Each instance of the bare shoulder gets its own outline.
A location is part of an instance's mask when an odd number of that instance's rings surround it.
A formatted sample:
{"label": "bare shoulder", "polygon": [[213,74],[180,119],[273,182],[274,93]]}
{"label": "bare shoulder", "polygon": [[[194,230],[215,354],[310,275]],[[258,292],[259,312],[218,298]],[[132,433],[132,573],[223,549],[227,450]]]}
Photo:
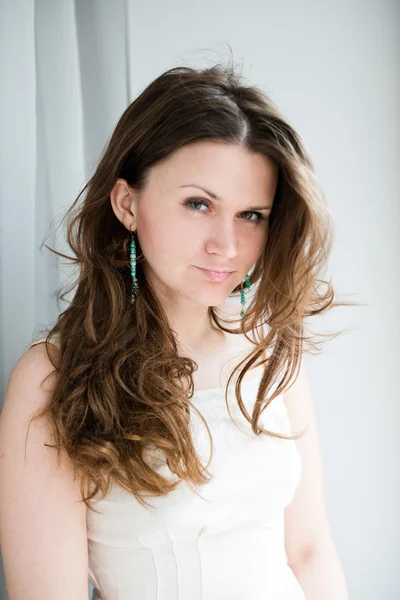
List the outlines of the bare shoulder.
{"label": "bare shoulder", "polygon": [[[13,367],[8,382],[4,404],[0,416],[0,431],[3,422],[3,430],[7,421],[8,428],[11,424],[15,424],[14,418],[19,419],[20,424],[22,419],[26,419],[31,416],[42,407],[44,403],[52,392],[56,379],[56,375],[55,370],[46,350],[46,344],[40,343],[30,347],[22,354]],[[52,343],[49,347],[55,358],[58,350]]]}
{"label": "bare shoulder", "polygon": [[74,476],[74,471],[67,455],[62,451],[59,463],[56,450],[46,445],[54,443],[54,430],[52,421],[45,418],[32,420],[33,416],[49,398],[56,381],[53,365],[47,353],[45,344],[41,343],[28,348],[14,365],[9,379],[4,403],[0,416],[0,540],[4,560],[6,584],[9,595],[16,600],[29,597],[33,600],[46,597],[56,597],[61,600],[73,597],[79,599],[87,598],[87,555],[86,506],[81,500],[80,483]]}
{"label": "bare shoulder", "polygon": [[[53,359],[53,360],[57,360],[59,356],[59,348],[53,343],[47,344],[40,340],[27,348],[15,364],[11,373],[10,381],[12,380],[28,377],[33,377],[36,382],[41,377],[43,378],[49,376],[54,370],[54,366],[49,357],[49,352]],[[52,378],[49,377],[53,385],[56,382],[55,373]]]}

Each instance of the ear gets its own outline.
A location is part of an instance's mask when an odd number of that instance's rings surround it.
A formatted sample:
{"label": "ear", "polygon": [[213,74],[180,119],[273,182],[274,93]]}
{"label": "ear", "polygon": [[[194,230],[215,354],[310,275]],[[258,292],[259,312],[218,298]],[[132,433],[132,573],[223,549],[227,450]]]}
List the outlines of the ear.
{"label": "ear", "polygon": [[137,192],[131,188],[125,179],[119,178],[116,181],[110,194],[110,199],[112,208],[116,216],[125,226],[129,230],[135,231],[137,229],[136,208]]}

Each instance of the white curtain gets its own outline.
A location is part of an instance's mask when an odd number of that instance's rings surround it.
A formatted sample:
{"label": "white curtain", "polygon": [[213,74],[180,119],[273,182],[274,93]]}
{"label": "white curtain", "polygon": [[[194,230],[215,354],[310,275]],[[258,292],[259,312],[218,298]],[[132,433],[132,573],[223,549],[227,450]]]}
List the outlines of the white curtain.
{"label": "white curtain", "polygon": [[0,309],[0,391],[2,400],[12,366],[41,327],[53,324],[60,310],[56,302],[55,293],[67,273],[46,248],[38,249],[47,235],[46,243],[60,251],[67,250],[63,242],[64,228],[60,226],[62,216],[89,178],[118,119],[129,102],[127,18],[128,9],[125,0],[86,0],[82,2],[70,0],[2,0],[0,6],[0,230]]}
{"label": "white curtain", "polygon": [[[12,366],[41,327],[53,325],[62,306],[57,306],[55,292],[65,280],[67,273],[46,248],[38,249],[46,236],[48,245],[62,251],[68,250],[63,242],[64,228],[59,225],[64,212],[72,203],[91,174],[118,119],[130,101],[127,26],[128,7],[125,0],[76,0],[0,0],[0,311],[0,380],[1,408]],[[7,598],[3,574],[1,569],[0,599]]]}

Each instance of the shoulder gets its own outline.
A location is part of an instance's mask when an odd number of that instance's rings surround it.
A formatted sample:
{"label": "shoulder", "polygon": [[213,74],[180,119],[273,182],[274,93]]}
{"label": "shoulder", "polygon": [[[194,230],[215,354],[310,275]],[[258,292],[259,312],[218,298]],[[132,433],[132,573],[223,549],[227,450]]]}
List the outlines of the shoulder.
{"label": "shoulder", "polygon": [[[66,570],[74,575],[68,579],[68,589],[65,597],[84,598],[87,591],[87,565],[86,506],[81,501],[81,481],[76,477],[74,466],[64,450],[57,454],[53,446],[55,439],[54,421],[47,414],[43,418],[33,419],[50,399],[55,379],[52,375],[55,368],[48,356],[44,342],[30,346],[21,356],[12,369],[0,418],[0,479],[4,485],[0,486],[0,525],[2,553],[8,566],[7,573],[7,589],[19,590],[28,586],[34,597],[41,597],[43,589],[49,590],[48,597],[61,587]],[[49,343],[50,352],[54,351],[53,345]],[[36,536],[39,531],[40,537],[39,544]],[[57,556],[53,551],[57,546]],[[58,540],[63,540],[61,547]]]}
{"label": "shoulder", "polygon": [[[42,415],[42,411],[51,399],[58,377],[58,371],[49,356],[45,343],[33,343],[24,352],[16,362],[11,372],[7,386],[4,403],[0,413],[0,458],[12,455],[14,464],[24,465],[24,457],[28,456],[32,469],[38,473],[41,468],[53,467],[55,453],[47,448],[47,444],[53,444],[55,439],[55,425],[49,411]],[[62,467],[65,473],[71,474],[73,470],[71,462],[63,449],[60,454]],[[48,345],[50,355],[57,365],[58,347],[52,343]],[[40,412],[41,418],[35,418]],[[57,459],[58,468],[60,464]]]}
{"label": "shoulder", "polygon": [[54,339],[50,340],[46,344],[46,337],[31,343],[21,356],[15,365],[13,370],[21,373],[25,372],[36,371],[35,381],[38,376],[47,375],[54,371],[54,366],[53,361],[56,362],[60,353],[58,341]]}
{"label": "shoulder", "polygon": [[7,386],[5,399],[1,414],[3,422],[6,419],[12,419],[12,415],[18,416],[22,418],[28,418],[41,408],[54,386],[56,375],[56,371],[55,367],[50,359],[49,354],[56,362],[59,351],[57,346],[54,343],[48,344],[49,352],[47,352],[46,345],[43,340],[39,340],[29,346],[22,354],[14,365],[11,371]]}
{"label": "shoulder", "polygon": [[41,376],[45,372],[53,371],[54,366],[52,361],[56,361],[58,358],[60,353],[58,340],[55,336],[48,340],[44,337],[32,342],[25,350],[13,368],[13,372],[21,374],[32,369],[39,369]]}
{"label": "shoulder", "polygon": [[46,346],[46,342],[48,342],[48,345],[55,348],[59,349],[59,336],[55,334],[54,334],[49,337],[48,336],[42,337],[32,342],[31,343],[26,349],[24,353],[29,351],[31,348],[35,348],[37,346],[42,346],[44,349]]}

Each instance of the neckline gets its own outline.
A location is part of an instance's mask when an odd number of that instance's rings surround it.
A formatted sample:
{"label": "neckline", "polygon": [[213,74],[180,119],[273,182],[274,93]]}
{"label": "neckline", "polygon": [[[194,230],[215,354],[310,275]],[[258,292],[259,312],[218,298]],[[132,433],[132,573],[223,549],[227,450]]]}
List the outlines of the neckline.
{"label": "neckline", "polygon": [[[219,385],[214,387],[198,389],[195,389],[192,398],[197,396],[208,395],[215,393],[225,393],[226,386]],[[249,379],[244,379],[241,384],[241,387],[244,387],[250,384],[254,384],[260,380],[260,376]],[[228,387],[228,391],[234,388],[236,382],[232,382]]]}

